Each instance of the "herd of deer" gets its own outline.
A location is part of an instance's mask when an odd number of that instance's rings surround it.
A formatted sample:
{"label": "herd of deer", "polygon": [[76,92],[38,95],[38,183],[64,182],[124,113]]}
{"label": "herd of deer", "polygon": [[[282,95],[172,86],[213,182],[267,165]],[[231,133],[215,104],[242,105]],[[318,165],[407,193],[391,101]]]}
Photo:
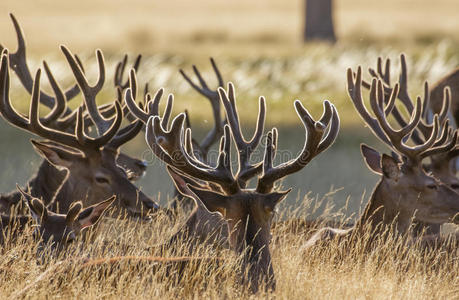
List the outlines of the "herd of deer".
{"label": "herd of deer", "polygon": [[[26,61],[26,47],[23,33],[16,19],[11,15],[18,39],[18,50],[11,54],[5,47],[1,52],[0,83],[0,113],[4,120],[43,139],[31,141],[34,148],[44,159],[38,171],[22,189],[0,197],[3,238],[15,226],[16,235],[30,222],[36,222],[35,232],[41,239],[42,250],[48,244],[57,252],[62,251],[84,229],[96,223],[110,205],[119,214],[125,213],[134,218],[154,217],[156,211],[165,210],[138,189],[132,182],[141,177],[147,167],[143,162],[119,152],[119,148],[144,130],[147,144],[157,158],[164,163],[177,190],[182,196],[193,199],[194,207],[182,228],[165,245],[173,247],[173,241],[187,237],[192,251],[193,245],[205,241],[229,247],[241,256],[243,281],[255,293],[261,284],[269,289],[275,289],[275,279],[269,246],[271,238],[271,224],[276,207],[291,190],[280,191],[275,185],[279,180],[302,169],[315,157],[332,145],[338,134],[340,122],[337,110],[329,101],[323,101],[323,115],[315,121],[300,101],[294,101],[294,108],[304,127],[305,139],[303,148],[297,158],[274,166],[279,133],[275,127],[265,134],[266,100],[259,97],[259,109],[254,136],[248,141],[243,135],[237,108],[234,84],[228,82],[227,89],[215,62],[210,59],[218,81],[218,90],[211,89],[194,66],[199,86],[182,71],[182,75],[191,86],[209,100],[213,109],[214,127],[200,144],[193,138],[187,113],[181,113],[171,120],[173,96],[169,94],[164,114],[158,111],[164,89],[159,89],[153,97],[146,87],[143,99],[137,101],[137,83],[136,74],[140,61],[140,55],[129,73],[129,78],[123,82],[128,57],[118,64],[115,76],[116,99],[110,104],[98,106],[95,99],[105,84],[105,65],[102,51],[96,51],[99,75],[96,85],[89,85],[82,62],[63,45],[61,49],[78,84],[63,92],[45,61],[43,66],[54,95],[49,95],[40,90],[41,69],[32,77]],[[304,242],[305,247],[314,247],[317,243],[334,238],[343,239],[353,234],[362,234],[368,229],[375,238],[388,226],[393,226],[400,236],[437,243],[441,240],[440,227],[442,223],[459,222],[459,181],[456,175],[456,157],[459,153],[457,125],[459,114],[459,69],[441,80],[430,91],[426,83],[423,97],[413,101],[408,93],[406,60],[402,54],[400,81],[393,86],[390,81],[390,62],[378,59],[377,70],[370,69],[371,83],[363,81],[361,68],[347,71],[348,94],[357,111],[376,137],[389,147],[392,155],[382,154],[366,145],[360,147],[367,166],[381,177],[358,221],[349,229],[321,228]],[[31,97],[29,113],[25,116],[13,107],[10,98],[10,69],[15,73]],[[214,163],[207,161],[208,150],[219,140],[218,159]],[[81,92],[84,102],[73,111],[67,106],[67,102]],[[257,162],[252,155],[265,136],[264,158]],[[230,148],[232,143],[237,151],[237,172],[233,170]],[[370,110],[365,107],[361,87],[369,89]],[[46,116],[39,116],[40,104],[51,110]],[[400,126],[397,130],[386,120],[391,115]],[[22,216],[15,216],[12,212],[18,206],[23,208]],[[256,188],[248,188],[248,182],[256,179]],[[400,110],[403,106],[410,116],[409,121]],[[222,105],[226,116],[223,120],[219,112]],[[121,129],[124,118],[131,122]]]}

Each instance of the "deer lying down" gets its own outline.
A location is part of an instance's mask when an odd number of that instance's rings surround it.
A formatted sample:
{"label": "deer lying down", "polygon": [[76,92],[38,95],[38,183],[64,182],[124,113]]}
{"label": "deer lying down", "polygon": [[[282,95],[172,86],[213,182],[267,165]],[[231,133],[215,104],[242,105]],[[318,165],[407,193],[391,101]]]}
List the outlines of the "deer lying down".
{"label": "deer lying down", "polygon": [[352,70],[348,69],[348,93],[357,111],[375,135],[393,151],[398,155],[395,157],[382,154],[365,145],[361,146],[362,154],[368,167],[375,173],[380,175],[381,179],[375,188],[365,209],[363,214],[355,225],[351,229],[343,230],[328,228],[321,229],[306,242],[305,247],[310,247],[321,241],[333,238],[347,238],[354,234],[360,235],[370,230],[371,239],[375,238],[389,226],[393,226],[399,235],[417,239],[423,236],[411,235],[413,221],[425,224],[440,224],[450,222],[459,222],[459,194],[443,183],[425,172],[422,162],[424,158],[450,150],[456,145],[458,136],[457,131],[452,135],[444,136],[450,131],[441,127],[436,114],[431,133],[425,143],[413,147],[405,144],[404,136],[412,133],[420,121],[422,103],[419,97],[409,123],[405,126],[398,130],[394,130],[386,119],[394,105],[399,88],[395,88],[387,104],[385,104],[383,86],[381,81],[373,80],[370,91],[370,104],[375,117],[371,115],[364,105],[361,90],[362,81],[360,66],[354,78]]}
{"label": "deer lying down", "polygon": [[[96,105],[95,93],[90,97],[89,85],[85,84],[84,76],[79,77],[79,83],[64,91],[60,88],[47,63],[43,60],[43,66],[55,95],[49,94],[40,89],[39,104],[48,107],[51,113],[39,119],[42,124],[52,129],[69,133],[74,133],[76,125],[76,110],[71,110],[66,103],[79,94],[81,84],[84,96],[85,108],[91,108],[84,112],[85,128],[95,126],[99,133],[105,132],[110,125],[99,116],[109,120],[116,114],[113,105],[106,105],[100,106],[100,114],[98,109],[93,109]],[[41,164],[37,173],[33,175],[25,186],[31,187],[29,191],[32,196],[40,198],[47,205],[51,202],[58,189],[63,193],[69,186],[60,187],[66,178],[67,172],[63,170],[44,159]],[[34,87],[34,80],[28,64],[26,55],[27,51],[26,42],[22,29],[15,17],[11,13],[10,15],[17,37],[17,50],[13,53],[8,53],[9,64],[10,68],[17,76],[26,91],[32,95]],[[117,166],[123,169],[120,174],[132,181],[141,177],[147,168],[146,163],[120,152],[116,159]],[[128,87],[128,81],[123,79],[127,63],[127,55],[117,66],[114,78],[115,88],[118,92],[117,102],[122,103],[121,95],[123,90]],[[0,211],[8,214],[12,205],[20,205],[21,194],[16,190],[8,194],[0,194]],[[84,73],[83,65],[75,54],[71,59],[76,61],[76,66],[69,63],[71,67],[81,68]],[[79,182],[88,177],[80,172],[72,175],[78,177]],[[138,56],[133,66],[136,71],[139,67],[141,56]],[[100,69],[104,70],[103,60],[98,52],[99,65]],[[101,71],[98,86],[102,84],[106,74]],[[73,197],[75,192],[71,191],[66,194]],[[70,203],[79,199],[72,197]],[[0,44],[0,53],[4,48]],[[134,130],[130,138],[135,136]],[[127,137],[124,142],[130,141]]]}
{"label": "deer lying down", "polygon": [[83,230],[97,223],[105,211],[114,201],[116,197],[114,196],[106,200],[83,209],[81,202],[76,202],[72,204],[67,214],[60,214],[49,211],[44,205],[42,201],[29,195],[18,187],[17,187],[23,196],[30,212],[30,216],[17,216],[19,217],[2,216],[2,220],[1,229],[3,234],[2,237],[7,235],[9,230],[15,230],[14,233],[19,235],[27,223],[34,222],[35,224],[33,235],[40,239],[38,250],[39,257],[47,245],[50,245],[52,251],[57,254],[65,250],[68,245],[74,241]]}

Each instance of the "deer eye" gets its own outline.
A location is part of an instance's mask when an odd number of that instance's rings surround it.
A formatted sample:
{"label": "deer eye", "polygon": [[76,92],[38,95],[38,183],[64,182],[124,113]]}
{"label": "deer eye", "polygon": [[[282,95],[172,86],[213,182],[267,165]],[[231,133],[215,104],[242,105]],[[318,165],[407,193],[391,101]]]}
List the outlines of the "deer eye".
{"label": "deer eye", "polygon": [[454,189],[459,189],[459,184],[451,184],[451,188]]}
{"label": "deer eye", "polygon": [[435,184],[428,184],[427,187],[428,188],[432,190],[436,190],[437,189],[437,185]]}
{"label": "deer eye", "polygon": [[108,179],[108,178],[101,176],[96,176],[95,179],[98,184],[108,184],[110,183]]}

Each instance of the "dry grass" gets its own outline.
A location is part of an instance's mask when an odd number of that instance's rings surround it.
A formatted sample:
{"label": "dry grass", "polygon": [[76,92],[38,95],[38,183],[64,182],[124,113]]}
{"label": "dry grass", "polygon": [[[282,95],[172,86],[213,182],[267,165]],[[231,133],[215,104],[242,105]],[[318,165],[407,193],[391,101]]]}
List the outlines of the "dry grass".
{"label": "dry grass", "polygon": [[[315,207],[290,204],[282,210],[279,219],[302,217],[317,217],[316,208],[328,218],[348,220],[348,216],[355,218],[358,209],[334,212],[346,201],[349,192],[372,178],[359,158],[349,154],[358,152],[357,144],[368,139],[368,134],[361,135],[362,125],[345,93],[345,68],[360,65],[373,67],[377,56],[384,55],[396,60],[400,52],[408,53],[410,72],[410,89],[415,93],[420,92],[423,80],[433,81],[457,66],[459,61],[457,29],[459,25],[457,14],[459,2],[455,0],[394,0],[382,1],[336,0],[336,27],[341,41],[335,46],[322,44],[302,45],[300,41],[302,21],[302,0],[243,1],[185,0],[157,1],[83,1],[74,2],[2,0],[0,4],[0,44],[15,49],[15,37],[7,12],[14,12],[23,26],[28,43],[32,69],[38,67],[42,59],[47,59],[64,87],[74,81],[57,47],[64,42],[74,51],[82,54],[91,82],[95,81],[94,49],[103,49],[112,73],[115,59],[120,59],[123,52],[147,54],[138,76],[141,82],[149,81],[153,90],[163,85],[177,96],[176,111],[189,108],[193,127],[209,128],[210,110],[178,75],[178,68],[191,69],[191,64],[202,66],[207,77],[212,76],[207,60],[210,55],[216,57],[225,78],[236,83],[242,119],[252,125],[257,96],[264,94],[268,101],[268,123],[296,133],[285,142],[281,133],[281,147],[294,149],[302,135],[297,118],[293,114],[292,100],[299,97],[317,118],[324,98],[332,100],[338,107],[346,137],[337,151],[337,145],[309,166],[307,179],[300,173],[292,183],[301,195],[308,191],[311,181],[313,196],[324,186],[328,187],[340,178],[346,178],[346,195],[328,195],[329,205],[319,201]],[[459,260],[439,252],[426,254],[416,247],[406,249],[395,237],[383,242],[371,253],[362,253],[360,245],[365,243],[365,237],[349,248],[334,243],[309,250],[301,250],[308,234],[296,235],[277,227],[271,248],[278,286],[275,294],[251,296],[238,285],[238,258],[226,250],[200,247],[193,256],[210,258],[225,257],[225,263],[193,265],[185,270],[180,281],[177,274],[166,276],[172,269],[161,263],[121,264],[113,268],[81,270],[79,257],[153,256],[159,254],[153,248],[166,240],[180,224],[162,216],[149,223],[139,224],[131,221],[107,219],[100,225],[94,242],[82,245],[83,250],[73,249],[72,259],[52,258],[43,265],[38,265],[35,258],[36,244],[29,233],[2,249],[0,260],[0,298],[158,298],[162,299],[201,298],[351,299],[459,299]],[[11,167],[4,172],[4,190],[15,185],[9,184],[10,178],[27,177],[34,157],[24,149],[30,146],[14,142],[25,139],[3,122],[2,153],[9,158],[0,163]],[[156,165],[143,183],[151,194],[169,188],[164,168]],[[25,109],[28,105],[13,76],[15,106]],[[128,149],[141,153],[146,148],[142,137]],[[187,255],[184,242],[177,245],[178,250],[164,255]],[[113,99],[114,93],[106,89],[100,101]],[[328,155],[338,152],[340,158],[330,159]]]}
{"label": "dry grass", "polygon": [[[175,264],[130,260],[114,264],[101,265],[94,267],[83,267],[79,257],[155,256],[158,252],[154,246],[163,243],[178,227],[164,216],[158,216],[150,223],[141,223],[120,219],[105,219],[93,233],[95,237],[94,243],[76,244],[69,250],[72,254],[67,257],[51,258],[43,265],[36,264],[34,253],[37,245],[27,233],[17,241],[2,249],[0,261],[0,293],[3,299],[22,297],[35,299],[81,297],[89,298],[184,299],[208,298],[231,299],[240,297],[290,299],[456,299],[459,292],[459,260],[442,252],[424,253],[418,248],[405,248],[400,239],[394,238],[379,242],[373,251],[365,253],[361,250],[367,238],[360,238],[350,247],[334,242],[307,250],[301,249],[309,233],[294,234],[282,227],[277,227],[271,248],[277,281],[277,289],[274,293],[251,295],[239,285],[239,259],[227,250],[200,246],[192,256],[206,258],[212,262],[195,262],[185,267],[179,275]],[[187,255],[185,242],[179,241],[174,251],[169,248],[163,256]],[[311,211],[311,207],[302,206],[294,212],[304,215]],[[278,217],[282,218],[286,214],[291,215],[292,211],[282,210]],[[76,246],[84,249],[77,251]],[[223,257],[224,261],[216,261]]]}

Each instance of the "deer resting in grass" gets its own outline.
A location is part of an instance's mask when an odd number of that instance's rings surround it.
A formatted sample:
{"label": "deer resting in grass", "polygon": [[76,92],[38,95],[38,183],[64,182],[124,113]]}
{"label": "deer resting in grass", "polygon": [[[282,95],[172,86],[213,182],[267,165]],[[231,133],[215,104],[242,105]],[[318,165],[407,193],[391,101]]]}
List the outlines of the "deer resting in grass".
{"label": "deer resting in grass", "polygon": [[[455,129],[457,126],[457,122],[451,114],[455,102],[451,95],[451,90],[446,87],[440,96],[437,92],[430,92],[427,82],[424,85],[424,100],[421,114],[422,118],[417,127],[410,136],[411,141],[418,145],[423,144],[430,135],[433,127],[433,123],[430,116],[432,112],[438,113],[440,124],[447,120]],[[444,183],[448,185],[454,190],[459,191],[459,180],[456,175],[457,170],[455,161],[459,153],[459,147],[455,146],[450,151],[446,151],[430,156],[430,164],[424,164],[426,170],[430,172]],[[403,53],[400,57],[401,69],[398,84],[398,98],[408,113],[412,115],[414,108],[414,103],[408,92],[408,88],[407,84],[408,78],[406,59]],[[378,58],[377,66],[376,70],[370,68],[369,71],[373,78],[379,79],[384,83],[385,102],[386,104],[389,100],[394,88],[391,84],[390,75],[390,61],[388,58],[383,67],[382,58]],[[391,113],[400,126],[406,126],[407,122],[398,108],[395,105]],[[362,85],[369,89],[371,85],[363,80]],[[442,84],[437,83],[435,90]],[[436,109],[439,104],[441,109]]]}
{"label": "deer resting in grass", "polygon": [[[138,133],[143,124],[139,121],[133,123],[119,130],[124,113],[118,101],[114,103],[115,117],[106,121],[108,129],[95,138],[86,136],[82,106],[77,110],[75,129],[73,134],[47,127],[41,123],[39,116],[39,103],[41,70],[39,69],[35,76],[29,115],[26,117],[19,113],[12,107],[9,97],[9,79],[8,56],[7,50],[3,50],[0,71],[0,112],[3,118],[17,127],[49,140],[54,143],[33,141],[35,150],[57,168],[66,169],[68,173],[52,200],[51,209],[56,212],[67,212],[74,201],[82,200],[86,207],[113,195],[117,196],[117,207],[124,209],[133,217],[145,216],[150,209],[157,209],[158,205],[145,195],[129,181],[125,171],[116,164],[119,147]],[[80,68],[76,64],[71,65],[80,85],[84,85],[85,97],[95,97],[103,84],[102,75],[94,88],[84,84],[86,80]],[[70,62],[73,57],[67,49],[62,48]],[[99,67],[102,72],[102,57],[99,51]],[[60,90],[56,84],[55,93],[60,94]]]}
{"label": "deer resting in grass", "polygon": [[13,233],[18,234],[24,230],[26,224],[33,220],[35,224],[33,235],[40,240],[38,250],[39,255],[45,250],[45,246],[49,245],[51,251],[57,254],[66,249],[67,246],[72,243],[83,230],[97,223],[105,211],[115,200],[115,196],[103,201],[90,206],[83,209],[81,202],[74,202],[71,206],[66,214],[60,214],[52,212],[47,209],[42,201],[25,192],[18,187],[18,189],[24,198],[30,212],[30,216],[2,216],[1,230],[3,234],[1,236],[1,243],[4,244],[3,237],[7,235],[7,231],[17,230]]}
{"label": "deer resting in grass", "polygon": [[[60,130],[70,132],[75,127],[76,117],[76,111],[70,110],[67,106],[67,101],[69,101],[79,93],[79,86],[75,85],[64,93],[59,93],[56,81],[53,76],[46,62],[42,62],[56,96],[52,96],[42,91],[40,93],[40,103],[50,108],[51,112],[45,117],[40,119],[42,123]],[[31,188],[30,193],[34,196],[41,198],[46,205],[50,203],[56,191],[60,186],[66,176],[66,172],[58,169],[44,159],[37,174],[32,177],[26,185]],[[26,45],[23,33],[21,28],[14,16],[10,14],[16,32],[18,43],[18,48],[16,52],[9,54],[10,66],[16,74],[27,91],[32,94],[33,80],[26,59]],[[122,153],[119,153],[116,163],[126,170],[130,180],[135,180],[141,177],[146,169],[146,163]],[[123,90],[127,87],[127,83],[123,81],[123,76],[127,63],[127,55],[117,66],[114,79],[115,86],[118,90],[118,94],[121,95]],[[6,195],[0,195],[0,204],[3,212],[8,212],[11,205],[18,205],[22,195],[16,191]],[[113,106],[108,108],[112,108],[101,112],[106,117],[110,117],[114,112]],[[85,126],[89,125],[94,118],[86,114],[84,119],[86,119]],[[137,70],[140,63],[141,55],[136,58],[133,68]],[[83,71],[83,66],[75,54],[75,59]],[[85,102],[96,100],[85,98]],[[118,96],[119,100],[120,103],[122,97]]]}
{"label": "deer resting in grass", "polygon": [[[219,212],[227,222],[230,248],[243,257],[242,270],[244,281],[254,293],[258,291],[260,283],[270,290],[275,289],[275,281],[269,245],[271,239],[270,228],[275,208],[286,196],[290,190],[282,191],[274,191],[274,183],[287,175],[300,171],[317,155],[328,148],[335,141],[339,128],[339,118],[334,106],[327,101],[324,102],[324,113],[319,121],[315,121],[299,101],[295,101],[295,108],[306,130],[306,140],[303,148],[298,157],[277,166],[273,165],[277,144],[277,129],[273,128],[268,134],[264,157],[260,162],[252,163],[251,158],[263,135],[266,108],[264,98],[260,97],[257,125],[253,138],[249,141],[245,140],[242,134],[236,104],[234,88],[230,82],[227,91],[219,87],[218,91],[224,106],[228,123],[224,128],[224,134],[221,139],[217,164],[213,166],[202,162],[193,153],[191,130],[184,127],[185,114],[178,115],[172,122],[169,128],[167,123],[158,116],[150,117],[147,125],[146,140],[155,155],[176,171],[175,175],[182,177],[187,184],[185,194],[200,202],[211,212]],[[231,139],[234,141],[238,155],[238,170],[236,174],[232,173],[230,151]],[[218,190],[200,184],[195,185],[185,177],[217,185]],[[247,182],[253,178],[257,178],[257,188],[251,189],[247,188]],[[132,93],[127,89],[126,94]]]}
{"label": "deer resting in grass", "polygon": [[[433,123],[430,116],[432,112],[439,113],[439,119],[440,123],[448,122],[443,129],[447,130],[449,124],[453,124],[453,128],[458,126],[451,113],[451,105],[452,101],[450,87],[445,87],[443,92],[442,105],[441,110],[437,110],[434,106],[440,102],[440,96],[435,93],[429,92],[429,87],[427,82],[424,83],[424,101],[421,113],[422,117],[417,127],[409,137],[415,145],[422,145],[429,137],[433,128]],[[434,176],[457,192],[459,191],[459,180],[457,177],[456,159],[459,154],[459,146],[457,145],[448,151],[444,151],[430,156],[430,163],[424,163],[424,168]],[[400,58],[401,68],[398,85],[398,98],[408,113],[411,115],[414,109],[414,104],[408,92],[407,82],[408,76],[405,54],[401,54]],[[370,68],[369,72],[372,77],[383,81],[386,104],[389,100],[394,88],[391,84],[390,79],[390,59],[386,60],[383,68],[382,58],[378,58],[376,70]],[[425,230],[427,234],[435,235],[439,235],[441,231],[441,224],[425,224],[419,223],[416,230],[421,231]],[[396,106],[394,106],[391,113],[399,125],[403,127],[408,123]],[[369,88],[371,84],[361,81],[364,87]],[[453,135],[454,131],[450,129],[449,136]],[[447,134],[442,136],[447,139]],[[437,90],[440,85],[437,82]]]}
{"label": "deer resting in grass", "polygon": [[431,135],[422,145],[410,146],[405,143],[405,137],[411,134],[417,127],[421,119],[422,103],[419,96],[408,124],[399,130],[393,129],[386,119],[394,107],[399,87],[395,87],[387,104],[385,104],[383,84],[380,80],[373,79],[370,89],[370,99],[371,109],[376,116],[372,116],[365,106],[363,101],[361,89],[362,84],[361,71],[359,66],[355,77],[351,69],[348,69],[347,76],[348,93],[358,113],[376,136],[393,151],[397,154],[395,157],[380,153],[366,145],[362,144],[361,149],[365,161],[370,170],[382,176],[375,188],[364,210],[363,214],[353,227],[347,230],[328,228],[321,229],[305,243],[305,247],[310,247],[321,241],[333,238],[348,238],[353,234],[362,234],[370,230],[371,238],[375,238],[389,226],[394,226],[399,235],[409,235],[413,221],[428,224],[440,224],[453,221],[458,222],[457,217],[459,210],[459,195],[449,187],[425,171],[422,162],[426,158],[452,149],[456,144],[458,136],[456,130],[451,136],[445,123],[440,125],[438,115],[435,115]]}

